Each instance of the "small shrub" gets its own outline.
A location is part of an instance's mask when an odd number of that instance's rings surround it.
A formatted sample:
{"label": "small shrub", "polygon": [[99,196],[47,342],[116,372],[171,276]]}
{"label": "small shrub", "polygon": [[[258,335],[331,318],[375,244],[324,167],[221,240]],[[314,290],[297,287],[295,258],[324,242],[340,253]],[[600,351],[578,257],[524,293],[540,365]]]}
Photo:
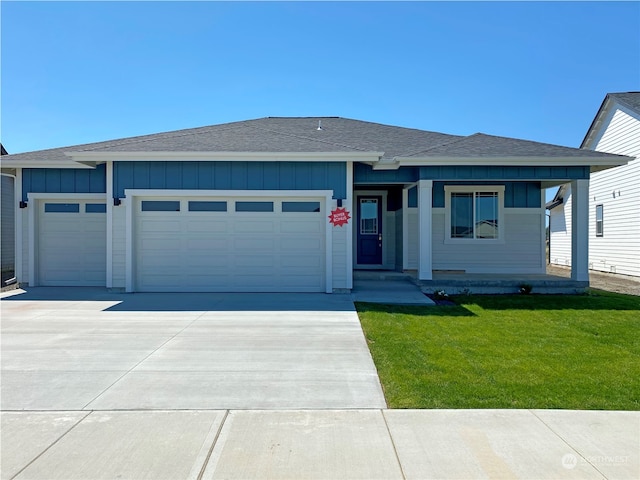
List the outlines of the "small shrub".
{"label": "small shrub", "polygon": [[448,299],[449,295],[445,292],[446,291],[442,289],[440,290],[436,290],[433,295],[435,299],[440,300]]}
{"label": "small shrub", "polygon": [[523,283],[518,286],[519,288],[519,293],[525,295],[527,295],[531,293],[533,287],[529,284]]}

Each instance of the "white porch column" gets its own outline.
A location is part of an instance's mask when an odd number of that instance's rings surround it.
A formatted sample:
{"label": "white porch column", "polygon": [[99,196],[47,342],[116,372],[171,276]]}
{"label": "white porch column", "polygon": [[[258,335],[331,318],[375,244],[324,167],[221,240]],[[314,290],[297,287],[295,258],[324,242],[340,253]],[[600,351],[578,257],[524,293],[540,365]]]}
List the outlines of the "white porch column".
{"label": "white porch column", "polygon": [[589,227],[589,180],[575,180],[571,182],[572,208],[571,259],[571,279],[577,281],[589,281],[589,273],[588,269],[589,255],[588,249]]}
{"label": "white porch column", "polygon": [[419,255],[418,280],[432,280],[432,196],[433,182],[430,180],[419,180],[418,185],[418,206],[419,222],[418,220],[419,231],[418,235],[419,241]]}

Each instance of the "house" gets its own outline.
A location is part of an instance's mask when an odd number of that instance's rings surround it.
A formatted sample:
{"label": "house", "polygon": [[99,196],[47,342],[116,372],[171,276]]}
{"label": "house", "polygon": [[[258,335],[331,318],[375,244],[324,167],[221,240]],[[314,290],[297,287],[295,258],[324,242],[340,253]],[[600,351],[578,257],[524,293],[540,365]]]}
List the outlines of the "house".
{"label": "house", "polygon": [[[10,283],[14,277],[15,273],[15,204],[14,183],[15,179],[13,175],[2,173],[0,187],[0,260],[1,280],[0,287],[4,287],[6,283]],[[3,145],[0,142],[0,157],[8,154]]]}
{"label": "house", "polygon": [[[589,268],[593,270],[640,277],[640,92],[612,93],[606,95],[581,145],[582,149],[626,155],[636,158],[627,164],[592,174],[589,191]],[[562,185],[548,206],[550,213],[550,263],[571,266],[571,244],[572,206],[573,198],[571,185]]]}
{"label": "house", "polygon": [[[285,118],[269,117],[252,120],[5,156],[1,167],[17,177],[17,274],[19,281],[31,285],[95,285],[123,291],[338,292],[352,289],[354,269],[414,270],[419,280],[432,280],[435,271],[454,271],[460,274],[545,274],[545,189],[571,181],[578,196],[572,227],[577,244],[588,231],[587,191],[591,172],[624,164],[628,157],[483,134],[457,136],[337,117]],[[575,281],[588,281],[586,249],[576,251],[571,273]]]}

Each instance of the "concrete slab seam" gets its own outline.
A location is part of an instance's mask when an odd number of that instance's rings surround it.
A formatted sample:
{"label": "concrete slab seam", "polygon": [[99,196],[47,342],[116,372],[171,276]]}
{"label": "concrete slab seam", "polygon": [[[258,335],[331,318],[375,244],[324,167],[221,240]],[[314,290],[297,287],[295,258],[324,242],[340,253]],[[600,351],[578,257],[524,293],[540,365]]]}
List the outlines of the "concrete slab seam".
{"label": "concrete slab seam", "polygon": [[[209,445],[206,451],[206,455],[201,464],[198,460],[202,457],[200,453],[194,463],[194,468],[188,478],[189,479],[195,478],[197,480],[201,480],[203,476],[212,454],[221,432],[230,411],[225,410],[224,415],[219,425],[214,430],[213,425],[203,444],[204,445]],[[196,468],[198,473],[194,476]],[[200,464],[199,468],[196,467]]]}
{"label": "concrete slab seam", "polygon": [[81,418],[68,429],[63,433],[47,447],[30,461],[14,475],[9,479],[12,480],[17,477],[25,470],[35,462],[43,455],[55,445],[70,432],[90,415],[94,412],[89,412]]}
{"label": "concrete slab seam", "polygon": [[222,452],[230,433],[233,422],[233,414],[231,410],[227,410],[214,444],[212,447],[210,454],[203,468],[198,480],[213,480],[214,478],[215,471],[222,455]]}
{"label": "concrete slab seam", "polygon": [[86,409],[90,404],[94,402],[103,395],[117,383],[130,373],[141,364],[146,360],[169,342],[175,338],[181,333],[188,328],[208,312],[204,312],[197,317],[182,329],[177,332],[172,336],[138,362],[114,381],[86,404],[82,408],[82,410]]}
{"label": "concrete slab seam", "polygon": [[608,478],[598,467],[591,462],[580,452],[575,448],[564,438],[558,433],[540,417],[532,409],[527,410],[546,427],[550,431],[574,452],[578,456],[583,459],[586,463],[596,470],[604,479]]}
{"label": "concrete slab seam", "polygon": [[385,413],[385,410],[380,410],[382,415],[383,420],[390,439],[397,462],[403,479],[407,479],[403,466],[398,453],[394,439],[389,427]]}

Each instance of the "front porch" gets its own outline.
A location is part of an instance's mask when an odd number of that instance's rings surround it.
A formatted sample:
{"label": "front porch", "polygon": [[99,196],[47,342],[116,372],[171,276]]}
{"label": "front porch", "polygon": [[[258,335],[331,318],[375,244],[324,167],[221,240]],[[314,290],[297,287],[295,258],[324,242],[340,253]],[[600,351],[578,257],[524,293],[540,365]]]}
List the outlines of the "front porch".
{"label": "front porch", "polygon": [[433,271],[433,278],[429,280],[419,280],[417,270],[409,270],[402,272],[376,270],[365,271],[355,270],[354,275],[354,285],[363,282],[376,280],[385,281],[407,280],[417,285],[423,293],[433,293],[439,290],[444,290],[448,295],[463,294],[512,294],[519,293],[521,285],[526,284],[532,287],[531,294],[570,294],[583,293],[589,285],[589,281],[577,281],[567,277],[551,274],[474,274],[446,271]]}
{"label": "front porch", "polygon": [[[588,243],[588,179],[550,179],[539,181],[519,178],[513,173],[505,180],[486,178],[477,181],[449,179],[411,181],[399,172],[370,170],[366,176],[355,175],[352,209],[354,218],[352,244],[353,280],[365,278],[367,269],[375,276],[382,275],[388,280],[393,272],[408,275],[427,293],[442,289],[452,294],[469,291],[473,293],[517,293],[521,284],[531,285],[533,293],[581,293],[589,286],[586,251]],[[545,190],[568,180],[576,191],[574,203],[571,234],[573,256],[569,279],[546,273],[547,258],[545,248]],[[374,176],[384,174],[379,183],[375,183]]]}

